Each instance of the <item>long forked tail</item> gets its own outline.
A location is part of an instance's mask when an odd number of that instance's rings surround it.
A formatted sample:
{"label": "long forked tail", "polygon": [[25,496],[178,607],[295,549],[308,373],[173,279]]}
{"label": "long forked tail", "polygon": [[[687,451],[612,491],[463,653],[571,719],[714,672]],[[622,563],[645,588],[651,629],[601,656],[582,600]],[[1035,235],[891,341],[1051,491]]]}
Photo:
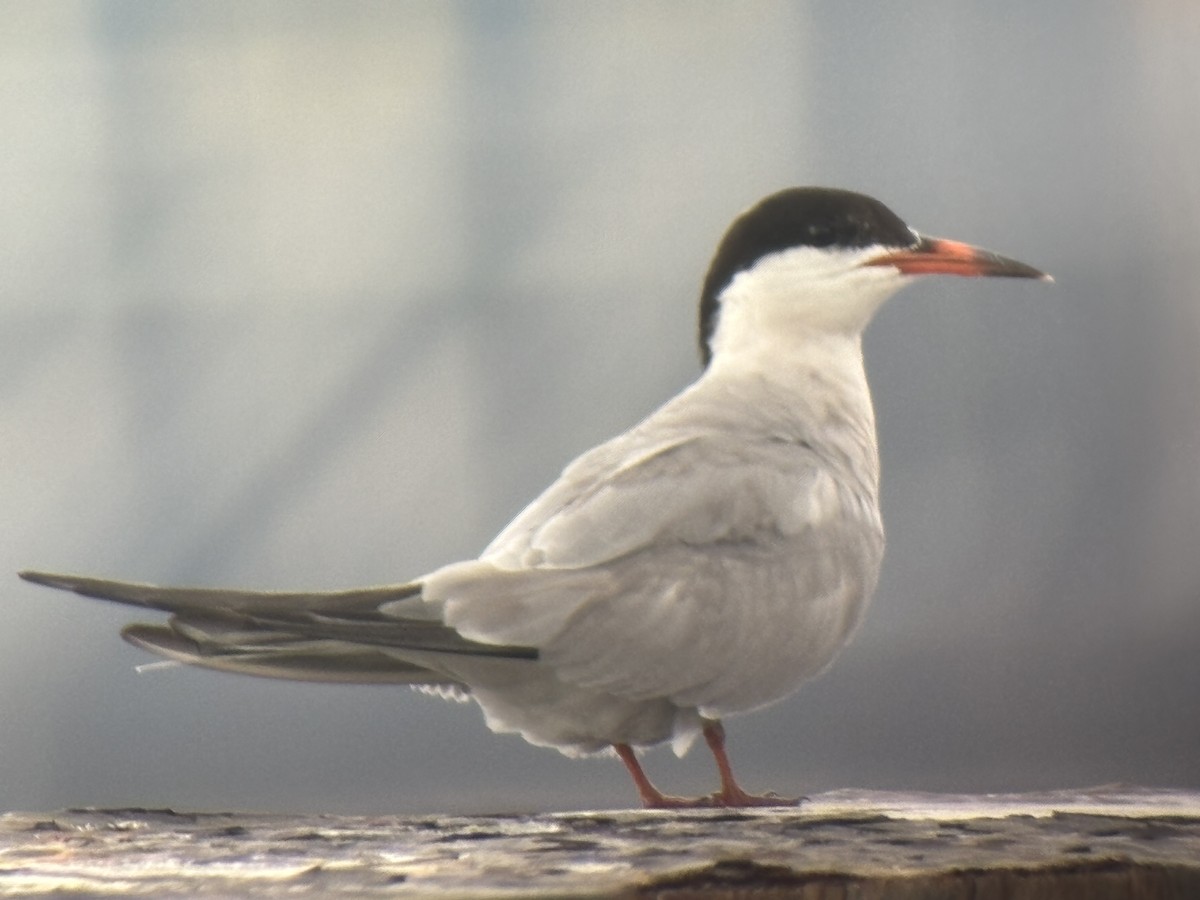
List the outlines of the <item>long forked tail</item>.
{"label": "long forked tail", "polygon": [[468,640],[436,619],[400,618],[380,613],[381,604],[420,596],[420,582],[333,592],[266,592],[220,589],[164,587],[26,570],[19,575],[23,580],[86,596],[170,613],[166,625],[131,624],[121,631],[126,641],[174,661],[235,673],[303,681],[358,683],[391,683],[456,687],[454,679],[406,658],[406,652],[428,660],[428,654],[451,654],[535,660],[535,648],[492,645]]}

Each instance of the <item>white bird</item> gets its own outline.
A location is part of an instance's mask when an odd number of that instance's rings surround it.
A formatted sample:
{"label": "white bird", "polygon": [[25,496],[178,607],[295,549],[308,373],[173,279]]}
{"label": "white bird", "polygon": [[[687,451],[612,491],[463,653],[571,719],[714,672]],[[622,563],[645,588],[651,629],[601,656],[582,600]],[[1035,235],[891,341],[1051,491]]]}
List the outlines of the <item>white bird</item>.
{"label": "white bird", "polygon": [[[778,702],[827,667],[858,626],[878,578],[884,547],[874,415],[862,358],[861,333],[884,301],[919,274],[1050,278],[1029,266],[962,243],[920,236],[876,199],[847,191],[806,187],[773,193],[738,217],[723,237],[704,281],[700,301],[701,376],[633,428],[581,455],[474,560],[455,563],[403,584],[328,593],[286,593],[159,587],[37,572],[20,573],[25,580],[172,614],[166,625],[131,624],[122,633],[125,640],[172,660],[232,672],[294,680],[406,684],[474,699],[494,732],[519,732],[527,741],[572,755],[613,749],[627,767],[645,807],[794,805],[774,794],[750,795],[736,783],[724,747],[723,718]],[[720,789],[710,796],[683,799],[662,794],[645,776],[635,750],[670,741],[681,756],[702,733],[719,767]]]}

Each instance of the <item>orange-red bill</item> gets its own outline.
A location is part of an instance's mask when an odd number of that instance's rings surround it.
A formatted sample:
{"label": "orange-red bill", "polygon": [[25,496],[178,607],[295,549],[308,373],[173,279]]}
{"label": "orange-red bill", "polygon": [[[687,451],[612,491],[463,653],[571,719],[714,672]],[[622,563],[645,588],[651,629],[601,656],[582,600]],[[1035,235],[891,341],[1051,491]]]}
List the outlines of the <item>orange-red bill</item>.
{"label": "orange-red bill", "polygon": [[915,245],[886,252],[865,262],[866,266],[892,266],[904,274],[915,275],[942,274],[968,276],[1021,277],[1052,281],[1051,276],[1026,264],[962,242],[921,236]]}

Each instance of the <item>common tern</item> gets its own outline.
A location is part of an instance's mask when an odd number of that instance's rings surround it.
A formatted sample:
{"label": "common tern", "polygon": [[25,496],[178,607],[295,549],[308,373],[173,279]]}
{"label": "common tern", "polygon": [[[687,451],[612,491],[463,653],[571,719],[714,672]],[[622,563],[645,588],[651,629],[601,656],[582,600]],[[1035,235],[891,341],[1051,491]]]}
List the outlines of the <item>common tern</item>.
{"label": "common tern", "polygon": [[[162,587],[32,571],[20,573],[28,581],[171,614],[166,624],[131,624],[121,632],[126,640],[170,660],[236,673],[305,681],[403,684],[475,700],[491,728],[573,755],[611,749],[626,764],[645,807],[786,805],[797,801],[745,792],[735,780],[726,751],[723,718],[778,702],[828,666],[858,626],[877,581],[884,549],[875,420],[862,358],[861,333],[884,301],[919,275],[1050,277],[1027,265],[960,242],[922,236],[874,198],[843,190],[800,186],[769,195],[735,219],[719,245],[701,288],[699,336],[703,370],[695,382],[632,428],[579,456],[473,560],[457,562],[403,584],[321,593]],[[683,799],[660,793],[641,769],[639,750],[669,741],[681,756],[700,734],[715,758],[721,786],[713,795]]]}

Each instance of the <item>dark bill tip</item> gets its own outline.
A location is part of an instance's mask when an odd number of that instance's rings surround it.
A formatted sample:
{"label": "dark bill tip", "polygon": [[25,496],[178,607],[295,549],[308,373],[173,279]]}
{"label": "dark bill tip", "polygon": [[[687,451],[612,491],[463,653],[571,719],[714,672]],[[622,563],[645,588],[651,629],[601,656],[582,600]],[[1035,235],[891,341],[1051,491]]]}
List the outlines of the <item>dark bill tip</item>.
{"label": "dark bill tip", "polygon": [[1045,281],[1054,281],[1051,276],[1026,264],[962,242],[921,236],[915,245],[886,252],[865,262],[865,266],[892,266],[903,274],[918,275],[945,274],[945,275],[1032,278]]}

